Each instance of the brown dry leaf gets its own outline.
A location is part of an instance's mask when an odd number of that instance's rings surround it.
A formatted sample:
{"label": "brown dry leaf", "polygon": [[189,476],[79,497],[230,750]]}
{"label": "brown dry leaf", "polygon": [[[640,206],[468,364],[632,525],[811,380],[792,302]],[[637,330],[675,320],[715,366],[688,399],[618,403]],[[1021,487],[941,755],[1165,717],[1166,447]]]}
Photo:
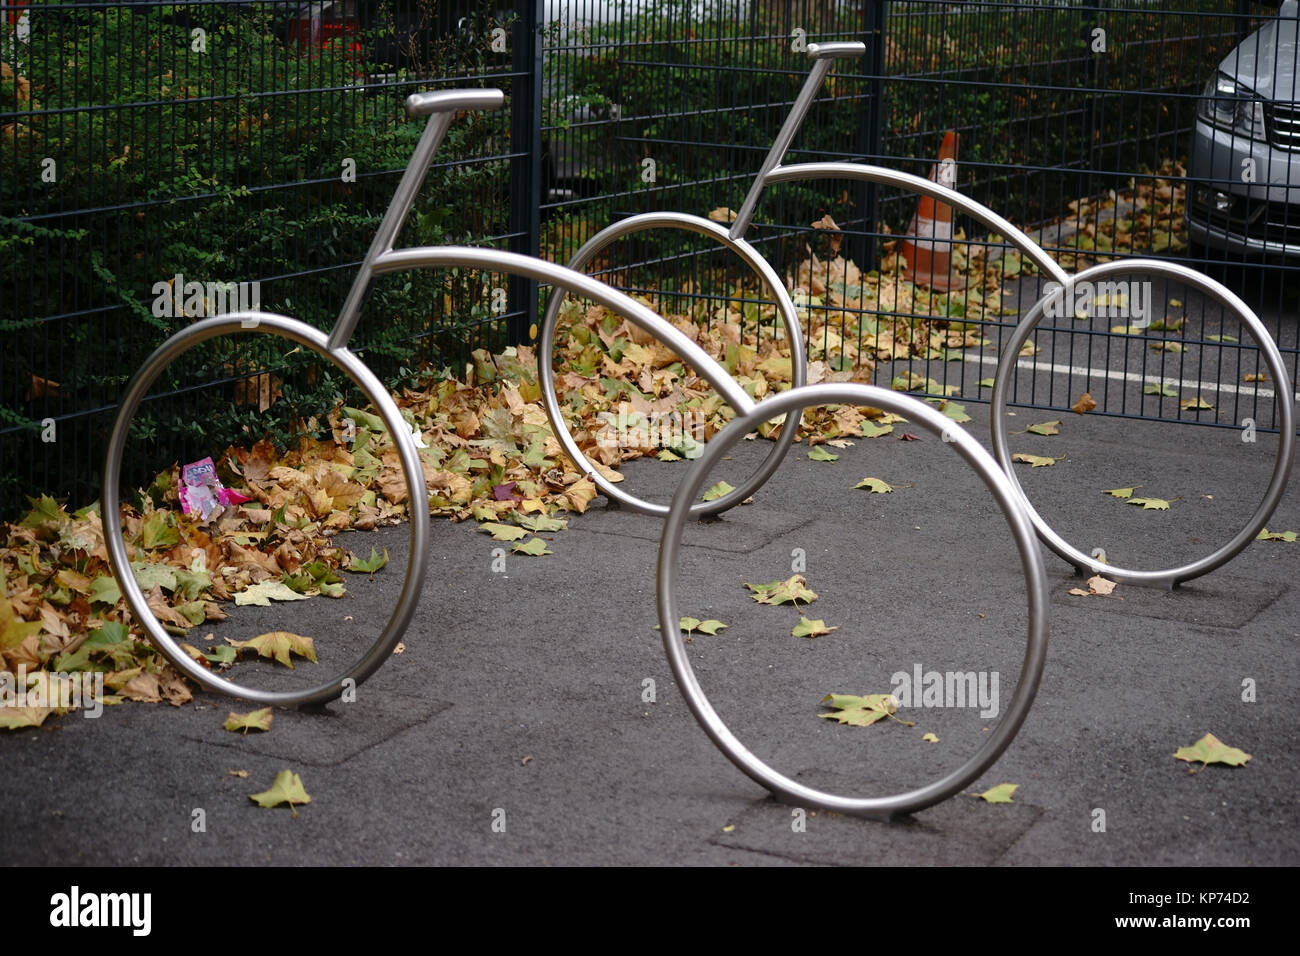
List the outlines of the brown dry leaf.
{"label": "brown dry leaf", "polygon": [[1098,405],[1089,392],[1084,392],[1078,400],[1072,407],[1072,411],[1081,415],[1094,410]]}
{"label": "brown dry leaf", "polygon": [[565,491],[563,497],[568,503],[570,509],[579,513],[585,512],[587,505],[596,497],[597,491],[596,487],[589,478],[583,477],[580,481],[576,482]]}
{"label": "brown dry leaf", "polygon": [[165,625],[172,625],[186,630],[192,626],[191,622],[172,607],[168,602],[162,591],[161,585],[156,585],[148,596],[148,606],[158,620]]}
{"label": "brown dry leaf", "polygon": [[1110,581],[1099,574],[1087,579],[1088,591],[1081,588],[1071,588],[1068,593],[1072,595],[1083,596],[1091,596],[1095,595],[1106,596],[1110,595],[1117,586],[1116,582]]}
{"label": "brown dry leaf", "polygon": [[159,702],[162,698],[162,692],[158,676],[147,672],[142,672],[131,678],[120,688],[120,692],[125,696],[133,700],[144,702]]}
{"label": "brown dry leaf", "polygon": [[41,650],[40,638],[36,635],[29,635],[23,639],[19,645],[5,650],[3,656],[9,668],[15,672],[22,666],[30,673],[37,670],[43,665],[46,657]]}
{"label": "brown dry leaf", "polygon": [[1087,581],[1089,588],[1094,594],[1103,595],[1108,595],[1112,593],[1116,586],[1116,582],[1111,581],[1099,575],[1095,575]]}

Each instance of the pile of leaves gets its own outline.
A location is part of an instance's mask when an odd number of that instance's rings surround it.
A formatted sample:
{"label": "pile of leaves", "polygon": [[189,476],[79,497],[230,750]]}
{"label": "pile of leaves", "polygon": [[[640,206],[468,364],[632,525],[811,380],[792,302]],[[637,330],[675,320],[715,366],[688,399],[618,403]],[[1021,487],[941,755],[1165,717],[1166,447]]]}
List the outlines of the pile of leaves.
{"label": "pile of leaves", "polygon": [[[218,477],[250,499],[204,522],[182,512],[178,496],[180,469],[176,464],[134,495],[118,514],[134,573],[157,618],[203,666],[222,670],[235,664],[235,647],[204,645],[190,636],[226,617],[229,604],[345,594],[345,571],[375,572],[386,559],[356,555],[334,544],[335,533],[402,523],[411,506],[395,443],[381,419],[369,411],[339,405],[319,421],[308,421],[296,446],[281,454],[267,441],[227,449],[218,461]],[[552,515],[584,512],[597,489],[562,452],[541,405],[535,353],[525,346],[494,356],[476,351],[463,379],[429,379],[395,397],[416,439],[432,515],[530,530],[562,528]],[[73,511],[51,497],[41,497],[20,521],[0,526],[0,653],[9,672],[104,672],[110,703],[125,698],[181,704],[191,697],[184,678],[155,651],[128,610],[109,567],[99,503]],[[690,413],[708,439],[734,415],[709,386],[653,338],[602,309],[575,305],[567,318],[576,320],[557,357],[561,400],[576,439],[595,466],[615,482],[621,462],[664,451],[657,445],[601,441],[615,418],[670,411]],[[728,368],[755,398],[790,385],[789,349],[758,331],[722,325],[708,331],[682,318],[676,323]],[[804,426],[807,434],[860,431],[873,409],[834,408]],[[850,378],[814,362],[809,379]],[[780,430],[779,422],[763,429],[771,437]]]}
{"label": "pile of leaves", "polygon": [[[297,445],[281,453],[268,441],[227,449],[217,464],[221,481],[251,499],[204,524],[181,512],[178,465],[160,474],[118,514],[134,573],[156,617],[203,666],[224,670],[235,662],[235,647],[200,648],[186,640],[195,629],[227,617],[226,604],[345,594],[344,571],[375,572],[387,558],[362,558],[333,543],[335,533],[401,523],[411,506],[395,443],[374,412],[339,405],[323,418],[304,421]],[[496,355],[477,350],[462,379],[427,377],[395,398],[417,442],[432,515],[491,523],[501,541],[501,525],[534,531],[563,527],[552,515],[585,512],[597,489],[563,453],[543,409],[534,350],[521,346]],[[191,697],[185,681],[151,646],[127,609],[108,564],[98,503],[70,512],[63,503],[42,496],[19,522],[0,525],[0,652],[5,670],[18,673],[101,671],[114,697],[181,704]],[[810,253],[790,278],[813,349],[807,369],[807,382],[871,381],[876,361],[945,357],[952,350],[985,344],[971,320],[1002,312],[1000,287],[1011,257],[991,262],[987,245],[957,243],[953,262],[973,276],[966,291],[938,295],[904,280],[898,250],[889,248],[881,270],[867,274],[839,254],[840,235],[828,216],[813,225],[823,234],[825,258]],[[686,442],[709,439],[735,415],[710,386],[652,336],[597,305],[569,300],[561,312],[556,364],[560,405],[583,455],[610,481],[620,481],[619,465],[648,454],[670,461],[690,456],[690,448],[667,448],[638,424],[672,412],[691,424]],[[709,317],[677,316],[670,321],[724,367],[755,401],[791,386],[790,350],[774,318],[727,305]],[[1155,228],[1181,189],[1160,180],[1100,203],[1081,203],[1074,209],[1094,247],[1119,249],[1122,237]],[[831,405],[807,411],[798,437],[812,445],[888,434],[898,419],[874,408]],[[938,384],[908,372],[894,378],[894,388],[945,392]],[[851,330],[826,307],[861,309]],[[776,438],[784,424],[777,419],[758,428],[763,438]],[[957,422],[970,420],[954,402],[939,404]],[[1131,207],[1132,218],[1099,213]],[[617,423],[626,423],[614,442],[606,440]],[[544,546],[519,553],[547,554]]]}

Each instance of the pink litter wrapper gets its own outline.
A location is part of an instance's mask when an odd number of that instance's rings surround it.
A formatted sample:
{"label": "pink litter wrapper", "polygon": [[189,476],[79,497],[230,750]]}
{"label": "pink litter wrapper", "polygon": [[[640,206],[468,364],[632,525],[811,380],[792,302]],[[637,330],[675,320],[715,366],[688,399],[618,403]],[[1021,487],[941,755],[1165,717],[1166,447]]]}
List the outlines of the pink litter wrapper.
{"label": "pink litter wrapper", "polygon": [[211,458],[207,457],[183,467],[179,496],[184,514],[197,514],[202,521],[208,521],[224,507],[249,501],[248,497],[224,487],[217,478],[215,466]]}

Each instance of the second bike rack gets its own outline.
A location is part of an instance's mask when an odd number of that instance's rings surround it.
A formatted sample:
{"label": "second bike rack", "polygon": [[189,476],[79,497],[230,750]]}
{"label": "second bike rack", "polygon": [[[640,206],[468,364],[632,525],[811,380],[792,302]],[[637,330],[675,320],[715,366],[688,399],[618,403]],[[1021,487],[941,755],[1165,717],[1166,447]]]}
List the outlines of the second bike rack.
{"label": "second bike rack", "polygon": [[[597,233],[574,256],[569,266],[580,270],[620,236],[653,228],[685,229],[709,236],[739,255],[773,293],[784,322],[798,376],[802,338],[791,297],[772,269],[744,239],[764,190],[770,185],[828,179],[860,181],[906,189],[956,208],[999,235],[1036,266],[1049,283],[1050,291],[1041,297],[1018,324],[1002,352],[993,389],[990,415],[993,450],[1041,541],[1080,572],[1103,573],[1118,581],[1175,586],[1222,566],[1246,547],[1265,526],[1285,490],[1293,456],[1295,432],[1291,384],[1282,355],[1261,321],[1241,299],[1216,281],[1187,267],[1161,260],[1135,258],[1096,265],[1071,276],[1025,233],[986,206],[932,180],[875,165],[839,162],[780,165],[836,58],[860,58],[867,50],[860,42],[808,43],[807,52],[814,64],[728,231],[709,220],[682,213],[649,213],[621,221]],[[1274,384],[1279,435],[1277,457],[1270,481],[1256,509],[1239,532],[1202,558],[1177,567],[1152,570],[1133,570],[1101,562],[1059,536],[1034,508],[1017,478],[1007,445],[1006,408],[1020,350],[1045,316],[1047,305],[1059,296],[1071,296],[1076,283],[1136,272],[1165,277],[1193,286],[1234,314],[1256,340]],[[554,429],[571,456],[581,456],[558,409],[553,372],[555,330],[564,293],[555,292],[542,319],[539,358],[543,393]],[[771,453],[740,495],[732,494],[710,506],[696,501],[690,506],[695,513],[717,512],[748,495],[775,470],[797,431],[798,420],[783,428]],[[627,495],[597,474],[583,458],[574,457],[608,495],[646,513],[663,514],[663,509]],[[802,377],[795,378],[792,387],[801,387]]]}

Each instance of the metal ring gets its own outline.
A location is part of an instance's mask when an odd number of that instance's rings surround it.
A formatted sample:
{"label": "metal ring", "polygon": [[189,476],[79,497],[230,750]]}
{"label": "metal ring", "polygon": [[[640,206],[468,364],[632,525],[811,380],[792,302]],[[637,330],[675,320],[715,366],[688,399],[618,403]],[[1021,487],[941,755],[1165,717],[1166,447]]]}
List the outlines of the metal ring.
{"label": "metal ring", "polygon": [[[790,390],[765,400],[748,413],[739,416],[707,444],[706,450],[678,487],[663,530],[657,570],[657,606],[664,645],[672,670],[691,710],[711,740],[745,774],[786,801],[861,816],[885,819],[929,807],[960,791],[996,761],[1014,737],[1027,714],[1041,679],[1048,639],[1048,590],[1045,569],[1031,524],[1010,481],[987,451],[969,434],[933,408],[907,396],[875,386],[850,383],[826,383]],[[830,403],[870,406],[900,414],[954,446],[965,461],[974,468],[1003,511],[1018,549],[1027,585],[1028,613],[1027,643],[1020,679],[1007,712],[973,757],[948,775],[925,787],[886,797],[845,797],[813,789],[784,776],[764,763],[737,739],[713,709],[696,678],[679,631],[676,592],[679,550],[690,503],[696,498],[711,469],[755,424],[792,409]]]}
{"label": "metal ring", "polygon": [[[579,271],[613,241],[629,234],[657,228],[681,229],[713,239],[740,257],[774,294],[791,349],[792,387],[802,387],[806,379],[806,360],[802,331],[793,302],[773,267],[744,240],[732,238],[726,229],[709,220],[683,213],[655,212],[630,217],[605,228],[590,239],[574,254],[567,267]],[[606,496],[619,502],[630,510],[647,515],[666,516],[669,507],[651,503],[623,490],[595,470],[574,441],[559,405],[553,366],[555,339],[560,309],[568,290],[558,286],[550,297],[540,325],[539,372],[543,401],[557,437],[568,454]],[[792,445],[802,418],[797,417],[786,423],[759,469],[741,486],[711,502],[696,502],[692,507],[696,515],[716,514],[735,506],[755,492],[776,470]]]}
{"label": "metal ring", "polygon": [[[152,643],[178,670],[204,688],[262,704],[288,706],[320,704],[341,696],[349,679],[359,685],[385,662],[413,617],[427,562],[429,523],[426,488],[418,454],[408,428],[387,391],[365,364],[348,349],[329,350],[325,334],[300,321],[273,313],[241,312],[201,320],[171,336],[148,358],[129,384],[111,433],[106,460],[101,505],[105,541],[112,569],[133,616],[145,629]],[[247,687],[216,675],[193,660],[163,628],[151,611],[133,575],[121,527],[119,504],[120,468],[131,420],[148,389],[167,365],[193,346],[229,332],[264,332],[291,340],[323,356],[345,373],[377,409],[396,444],[409,491],[411,525],[410,554],[402,589],[387,625],[363,658],[344,673],[314,687],[295,691],[270,691]]]}
{"label": "metal ring", "polygon": [[[1039,537],[1052,551],[1079,570],[1103,574],[1115,580],[1169,586],[1203,575],[1231,560],[1253,540],[1275,510],[1286,486],[1293,454],[1294,432],[1292,387],[1281,354],[1263,324],[1240,298],[1216,281],[1185,266],[1157,260],[1131,259],[1094,265],[1068,278],[1067,282],[1038,301],[1013,332],[1003,352],[995,379],[990,411],[991,434],[995,457],[1009,478]],[[1278,454],[1273,473],[1261,503],[1243,530],[1206,557],[1182,566],[1163,570],[1141,571],[1104,564],[1063,540],[1037,512],[1019,483],[1009,452],[1006,419],[1009,384],[1016,368],[1020,350],[1044,316],[1047,301],[1059,293],[1069,302],[1074,284],[1119,273],[1130,274],[1138,271],[1173,279],[1195,287],[1236,314],[1255,337],[1273,379],[1279,430]]]}

